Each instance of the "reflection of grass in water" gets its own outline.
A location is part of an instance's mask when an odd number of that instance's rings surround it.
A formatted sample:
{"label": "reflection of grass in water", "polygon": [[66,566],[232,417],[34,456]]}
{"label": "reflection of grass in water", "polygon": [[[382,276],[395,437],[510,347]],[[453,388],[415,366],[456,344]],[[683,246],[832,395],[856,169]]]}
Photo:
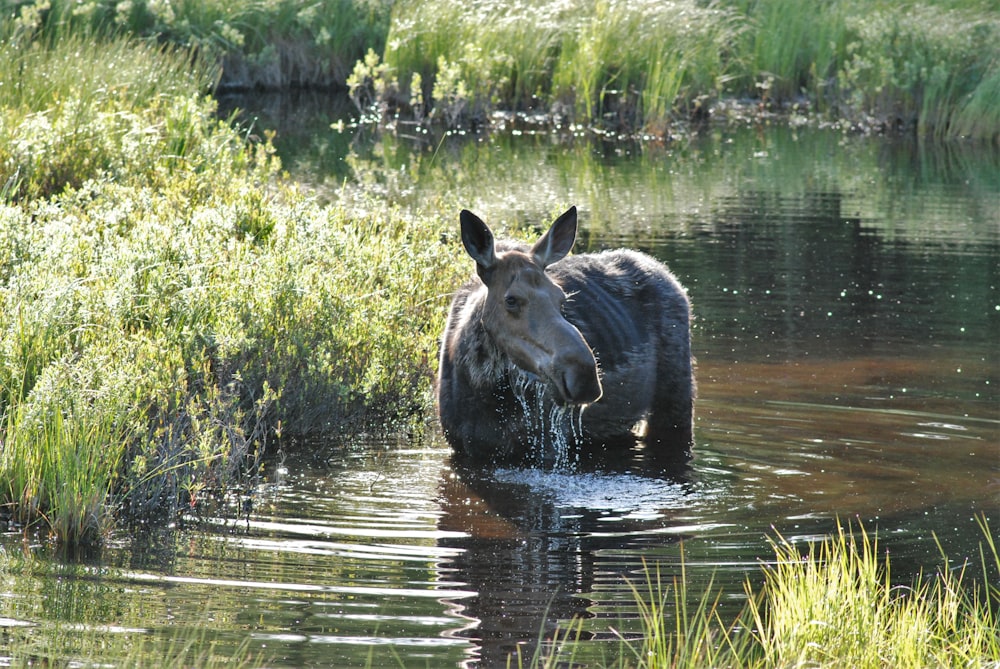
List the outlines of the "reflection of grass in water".
{"label": "reflection of grass in water", "polygon": [[[40,632],[33,627],[19,627],[11,630],[8,646],[11,658],[10,667],[63,666],[68,658],[76,659],[68,666],[153,666],[163,669],[194,667],[213,669],[222,667],[242,669],[267,666],[267,656],[250,649],[251,639],[248,635],[239,643],[232,646],[215,643],[204,628],[193,624],[187,627],[182,635],[165,639],[151,634],[145,629],[120,629],[113,626],[64,624],[60,623]],[[206,605],[202,619],[211,616],[211,605]],[[110,658],[114,658],[114,665],[108,664]]]}
{"label": "reflection of grass in water", "polygon": [[[658,569],[647,568],[645,586],[633,587],[644,630],[642,641],[623,641],[623,655],[609,666],[646,668],[661,667],[860,667],[995,666],[1000,660],[1000,620],[997,616],[1000,594],[995,579],[1000,570],[1000,553],[985,519],[977,520],[985,536],[979,555],[985,583],[970,582],[964,565],[956,571],[946,564],[932,577],[920,575],[908,587],[892,583],[889,556],[880,554],[878,541],[860,525],[856,533],[838,523],[837,533],[804,551],[779,536],[773,543],[776,561],[764,568],[764,585],[757,591],[747,584],[748,604],[733,622],[725,622],[719,613],[721,594],[713,594],[711,581],[702,594],[692,598],[686,584],[685,570],[671,583],[662,583]],[[578,639],[568,633],[575,629],[572,622],[561,637],[557,636],[546,653],[536,654],[529,666],[542,667],[557,666],[574,652]],[[509,664],[522,667],[522,658],[514,658]]]}
{"label": "reflection of grass in water", "polygon": [[168,597],[152,600],[141,596],[115,578],[109,578],[98,568],[37,557],[33,551],[0,551],[0,581],[4,595],[0,600],[0,618],[3,624],[2,651],[4,666],[17,667],[56,666],[181,667],[258,667],[267,664],[267,653],[251,648],[252,637],[241,629],[235,629],[234,620],[224,611],[231,602],[207,601],[194,607],[190,618],[173,621],[175,600]]}

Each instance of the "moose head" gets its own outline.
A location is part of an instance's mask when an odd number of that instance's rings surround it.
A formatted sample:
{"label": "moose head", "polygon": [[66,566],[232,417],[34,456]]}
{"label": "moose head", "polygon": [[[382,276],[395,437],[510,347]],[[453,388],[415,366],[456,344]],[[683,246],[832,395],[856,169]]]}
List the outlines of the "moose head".
{"label": "moose head", "polygon": [[564,308],[570,297],[546,272],[546,268],[564,258],[574,246],[577,229],[577,211],[573,206],[554,221],[551,227],[532,247],[497,245],[489,227],[473,213],[463,209],[460,215],[462,241],[466,250],[476,263],[477,273],[487,290],[482,315],[482,324],[498,350],[509,358],[517,368],[544,383],[558,405],[586,405],[597,401],[602,395],[598,366],[593,352],[578,328],[565,317]]}

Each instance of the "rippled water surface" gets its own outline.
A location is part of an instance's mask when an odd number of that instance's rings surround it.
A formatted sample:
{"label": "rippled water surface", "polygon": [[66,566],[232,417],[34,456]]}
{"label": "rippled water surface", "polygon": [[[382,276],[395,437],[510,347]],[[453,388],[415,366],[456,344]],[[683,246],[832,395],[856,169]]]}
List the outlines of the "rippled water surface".
{"label": "rippled water surface", "polygon": [[[98,556],[80,562],[62,563],[11,535],[4,539],[7,556],[34,550],[39,560],[29,573],[5,578],[0,603],[0,649],[11,636],[59,628],[68,659],[87,653],[74,645],[74,629],[97,629],[106,640],[108,664],[138,636],[193,638],[218,655],[242,645],[257,649],[268,666],[502,666],[515,648],[530,655],[536,640],[579,618],[583,660],[610,658],[622,650],[617,636],[638,632],[632,584],[642,586],[644,565],[655,566],[665,580],[680,572],[682,558],[694,591],[714,578],[728,612],[742,606],[744,580],[758,581],[762,562],[772,558],[768,536],[805,541],[831,531],[838,519],[863,519],[893,557],[893,574],[902,579],[941,562],[936,539],[954,563],[974,555],[981,536],[973,517],[984,513],[996,529],[1000,500],[1000,174],[997,155],[960,146],[936,152],[888,140],[847,137],[829,131],[715,130],[677,146],[617,145],[521,136],[411,150],[402,143],[354,144],[351,160],[327,157],[302,172],[315,184],[380,173],[386,195],[413,207],[429,193],[440,193],[500,224],[543,223],[573,202],[582,208],[581,251],[629,244],[666,260],[689,289],[697,318],[694,334],[699,389],[695,459],[684,469],[665,471],[647,465],[642,449],[586,460],[573,469],[469,471],[452,463],[449,450],[432,428],[419,437],[384,440],[357,438],[294,447],[269,466],[266,482],[236,509],[136,540],[123,536]],[[287,148],[286,165],[309,160],[309,150]]]}

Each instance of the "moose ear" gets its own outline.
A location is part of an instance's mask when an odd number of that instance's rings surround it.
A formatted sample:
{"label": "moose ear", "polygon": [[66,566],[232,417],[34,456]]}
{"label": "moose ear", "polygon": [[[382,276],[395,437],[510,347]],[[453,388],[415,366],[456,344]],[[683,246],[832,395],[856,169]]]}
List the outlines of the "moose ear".
{"label": "moose ear", "polygon": [[488,270],[495,264],[494,237],[488,226],[477,216],[467,210],[462,210],[460,214],[461,234],[463,244],[468,253],[477,262],[477,271],[482,275],[484,271]]}
{"label": "moose ear", "polygon": [[534,246],[532,252],[538,263],[545,267],[562,259],[569,253],[575,242],[577,227],[577,208],[573,206],[556,219],[550,228]]}

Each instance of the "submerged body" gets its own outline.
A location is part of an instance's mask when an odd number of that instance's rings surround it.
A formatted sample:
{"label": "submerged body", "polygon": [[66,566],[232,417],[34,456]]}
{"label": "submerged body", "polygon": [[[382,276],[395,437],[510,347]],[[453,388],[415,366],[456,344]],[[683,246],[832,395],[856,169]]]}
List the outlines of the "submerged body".
{"label": "submerged body", "polygon": [[690,306],[684,289],[665,266],[641,252],[619,250],[565,257],[575,238],[576,212],[571,208],[534,247],[494,244],[488,230],[477,218],[489,237],[476,241],[466,227],[467,212],[463,212],[463,240],[477,264],[478,276],[458,290],[453,300],[441,346],[438,388],[439,417],[446,437],[456,449],[476,459],[507,461],[529,459],[552,461],[554,447],[576,449],[634,440],[634,426],[645,420],[647,445],[675,458],[690,451],[694,390],[690,336]]}

